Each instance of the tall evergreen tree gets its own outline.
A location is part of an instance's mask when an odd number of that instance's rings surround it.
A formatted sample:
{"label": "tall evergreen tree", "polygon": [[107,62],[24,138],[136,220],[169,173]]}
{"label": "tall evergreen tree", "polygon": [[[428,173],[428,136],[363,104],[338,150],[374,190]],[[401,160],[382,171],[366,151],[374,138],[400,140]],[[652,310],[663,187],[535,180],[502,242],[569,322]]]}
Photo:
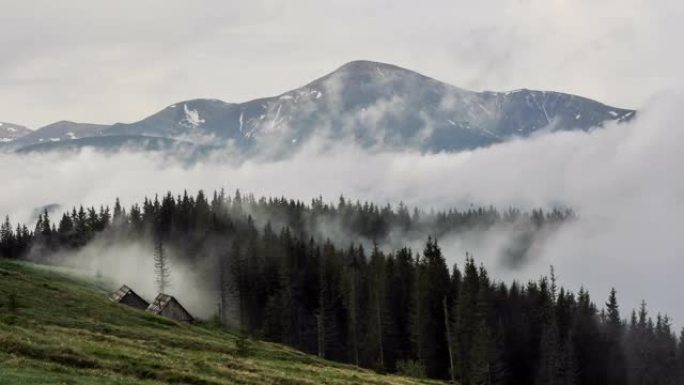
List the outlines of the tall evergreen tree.
{"label": "tall evergreen tree", "polygon": [[606,333],[605,338],[608,354],[605,358],[606,362],[606,384],[624,384],[627,382],[626,371],[626,365],[623,346],[624,332],[624,326],[620,317],[616,291],[613,287],[610,292],[609,298],[606,304]]}

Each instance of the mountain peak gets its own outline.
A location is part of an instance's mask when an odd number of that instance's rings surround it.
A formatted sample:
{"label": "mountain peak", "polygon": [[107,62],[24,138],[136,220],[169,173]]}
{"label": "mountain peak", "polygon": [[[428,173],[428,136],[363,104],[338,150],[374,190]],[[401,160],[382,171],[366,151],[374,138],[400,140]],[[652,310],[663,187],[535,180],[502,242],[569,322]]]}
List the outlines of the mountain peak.
{"label": "mountain peak", "polygon": [[407,69],[391,64],[386,63],[367,60],[355,60],[346,63],[339,67],[335,72],[340,70],[353,71],[374,71],[379,69],[382,70],[399,70],[409,72],[414,72]]}
{"label": "mountain peak", "polygon": [[47,125],[42,128],[52,126],[65,125],[78,124],[78,123],[73,121],[67,120],[61,120]]}
{"label": "mountain peak", "polygon": [[328,75],[326,77],[337,75],[344,75],[348,77],[350,76],[356,78],[383,78],[396,75],[414,77],[427,78],[427,77],[416,72],[408,69],[391,64],[366,60],[355,60],[344,64]]}
{"label": "mountain peak", "polygon": [[342,83],[349,87],[364,87],[364,85],[383,84],[392,83],[396,86],[405,86],[413,84],[417,81],[427,80],[430,82],[436,82],[435,80],[411,70],[391,64],[366,60],[355,60],[346,63],[326,75],[313,81],[305,86],[317,89],[322,87],[325,88],[326,83],[332,80],[334,84]]}
{"label": "mountain peak", "polygon": [[7,143],[11,142],[32,132],[31,130],[23,126],[11,123],[5,122],[0,122],[0,143]]}

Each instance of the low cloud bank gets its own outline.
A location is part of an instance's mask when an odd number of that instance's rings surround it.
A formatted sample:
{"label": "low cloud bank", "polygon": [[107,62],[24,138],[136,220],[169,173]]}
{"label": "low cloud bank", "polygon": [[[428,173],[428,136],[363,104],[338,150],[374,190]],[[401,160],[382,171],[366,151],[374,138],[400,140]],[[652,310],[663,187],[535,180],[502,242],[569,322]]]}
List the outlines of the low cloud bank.
{"label": "low cloud bank", "polygon": [[[679,276],[684,267],[684,245],[681,240],[684,211],[684,180],[681,176],[684,163],[684,120],[681,113],[684,97],[681,93],[667,93],[654,98],[632,123],[609,126],[589,132],[566,132],[542,135],[468,152],[429,154],[398,152],[368,151],[346,142],[333,144],[314,139],[289,159],[273,161],[258,158],[237,162],[218,155],[211,159],[191,166],[154,155],[134,152],[106,155],[86,150],[76,154],[0,155],[0,213],[8,213],[14,221],[30,221],[36,208],[56,203],[65,209],[78,204],[90,205],[111,204],[118,196],[126,206],[156,193],[224,189],[230,192],[237,188],[256,195],[281,196],[307,200],[319,196],[334,202],[341,195],[354,199],[371,200],[380,204],[403,202],[423,209],[493,205],[499,208],[572,207],[580,217],[550,236],[529,263],[514,268],[500,264],[496,251],[497,234],[475,240],[471,237],[440,240],[450,263],[462,263],[466,249],[491,269],[493,276],[507,280],[536,278],[554,264],[562,284],[573,289],[587,287],[600,305],[612,285],[618,289],[622,302],[623,316],[642,299],[648,301],[650,310],[668,312],[681,325],[684,315],[677,293],[684,288]],[[141,262],[134,259],[121,261],[121,268],[135,270]],[[133,251],[125,255],[141,255],[143,251]]]}

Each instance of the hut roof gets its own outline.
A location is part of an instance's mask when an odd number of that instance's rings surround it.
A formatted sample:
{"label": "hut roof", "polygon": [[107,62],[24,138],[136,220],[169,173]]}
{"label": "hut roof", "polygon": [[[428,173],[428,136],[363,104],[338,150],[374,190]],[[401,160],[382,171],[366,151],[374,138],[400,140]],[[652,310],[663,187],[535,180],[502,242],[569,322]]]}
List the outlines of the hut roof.
{"label": "hut roof", "polygon": [[[155,299],[153,303],[152,302],[146,310],[158,315],[162,315],[184,321],[190,321],[194,319],[187,310],[172,296],[166,294],[160,293]],[[165,311],[172,303],[184,316],[180,318],[174,316],[170,316],[170,313],[166,313]]]}
{"label": "hut roof", "polygon": [[124,284],[117,291],[110,294],[110,298],[112,301],[119,302],[127,295],[131,293],[137,295],[131,288]]}
{"label": "hut roof", "polygon": [[153,303],[151,303],[147,310],[156,314],[159,314],[168,304],[173,298],[172,296],[164,294],[159,294],[155,299]]}
{"label": "hut roof", "polygon": [[132,289],[126,285],[122,285],[120,289],[115,292],[110,294],[109,298],[113,301],[118,303],[122,303],[131,306],[139,308],[144,309],[150,304],[146,301],[136,293]]}

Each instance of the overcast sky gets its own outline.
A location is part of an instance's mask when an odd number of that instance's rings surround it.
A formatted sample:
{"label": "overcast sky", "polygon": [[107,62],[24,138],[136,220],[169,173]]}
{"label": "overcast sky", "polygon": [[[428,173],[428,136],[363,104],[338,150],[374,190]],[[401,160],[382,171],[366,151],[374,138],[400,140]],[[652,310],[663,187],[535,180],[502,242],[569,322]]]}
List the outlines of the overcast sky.
{"label": "overcast sky", "polygon": [[136,121],[176,101],[199,97],[218,98],[232,103],[277,94],[299,86],[353,59],[369,59],[397,64],[461,87],[477,90],[503,90],[525,88],[563,91],[588,96],[616,106],[638,108],[654,93],[683,86],[684,55],[677,40],[684,35],[684,2],[673,0],[514,0],[376,1],[354,0],[335,1],[295,0],[279,1],[75,0],[0,0],[0,120],[37,127],[62,119],[100,123]]}

